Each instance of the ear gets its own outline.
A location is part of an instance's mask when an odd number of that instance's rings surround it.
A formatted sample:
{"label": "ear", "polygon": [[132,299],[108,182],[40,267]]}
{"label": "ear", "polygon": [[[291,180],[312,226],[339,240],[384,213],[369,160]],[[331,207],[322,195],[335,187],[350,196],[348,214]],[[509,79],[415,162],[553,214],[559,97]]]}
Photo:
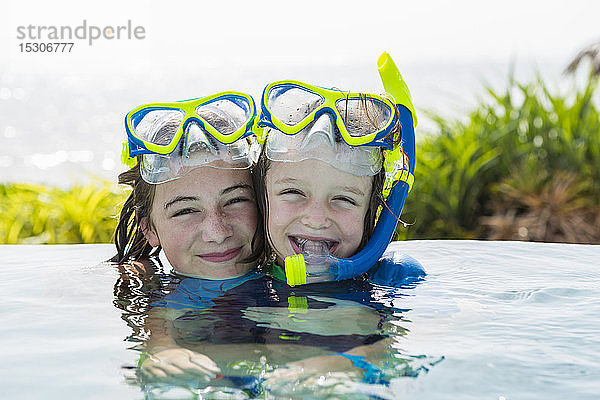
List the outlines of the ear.
{"label": "ear", "polygon": [[158,236],[149,218],[150,217],[143,217],[140,221],[140,228],[148,242],[152,247],[156,247],[160,246],[160,241]]}

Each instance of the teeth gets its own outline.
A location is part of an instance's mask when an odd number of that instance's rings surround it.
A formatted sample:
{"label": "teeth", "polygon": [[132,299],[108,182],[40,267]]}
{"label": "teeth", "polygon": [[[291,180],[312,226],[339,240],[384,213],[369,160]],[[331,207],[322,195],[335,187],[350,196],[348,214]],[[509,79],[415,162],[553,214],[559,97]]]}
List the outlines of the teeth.
{"label": "teeth", "polygon": [[305,238],[293,237],[292,238],[298,246],[301,252],[307,254],[322,255],[326,255],[330,253],[330,249],[334,246],[335,242],[326,240],[310,240]]}
{"label": "teeth", "polygon": [[314,254],[325,254],[327,253],[329,249],[324,241],[310,241],[304,244],[303,252]]}

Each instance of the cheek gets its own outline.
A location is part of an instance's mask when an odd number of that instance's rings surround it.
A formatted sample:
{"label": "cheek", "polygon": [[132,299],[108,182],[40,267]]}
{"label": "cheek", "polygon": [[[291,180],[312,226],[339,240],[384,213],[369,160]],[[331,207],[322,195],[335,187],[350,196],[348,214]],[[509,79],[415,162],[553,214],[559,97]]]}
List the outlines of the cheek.
{"label": "cheek", "polygon": [[267,227],[268,235],[268,239],[276,252],[282,254],[288,251],[287,248],[287,241],[286,230],[295,219],[299,213],[296,206],[287,202],[270,201],[269,205]]}
{"label": "cheek", "polygon": [[244,234],[248,235],[252,237],[256,231],[258,214],[256,207],[247,207],[247,208],[236,210],[228,214],[228,217],[231,222],[232,226],[234,226],[238,232]]}
{"label": "cheek", "polygon": [[349,245],[358,247],[362,238],[364,229],[364,220],[366,211],[364,212],[361,211],[357,212],[353,212],[343,213],[340,215],[338,215],[338,226],[340,227],[343,237],[348,244]]}
{"label": "cheek", "polygon": [[176,247],[180,244],[188,242],[194,237],[194,233],[196,224],[192,223],[173,223],[169,224],[164,224],[159,232],[159,234],[162,243],[164,241],[168,242],[171,247]]}
{"label": "cheek", "polygon": [[300,209],[298,205],[290,202],[277,201],[269,202],[268,219],[268,227],[269,231],[274,230],[279,230],[283,229],[291,222],[300,214]]}

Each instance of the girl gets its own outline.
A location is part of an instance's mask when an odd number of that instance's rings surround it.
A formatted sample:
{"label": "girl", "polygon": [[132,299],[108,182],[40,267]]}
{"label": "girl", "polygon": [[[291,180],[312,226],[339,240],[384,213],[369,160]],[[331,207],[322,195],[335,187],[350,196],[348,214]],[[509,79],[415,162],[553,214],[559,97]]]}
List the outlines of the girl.
{"label": "girl", "polygon": [[[391,99],[397,99],[398,105],[381,96],[326,89],[295,81],[279,81],[267,86],[263,94],[260,125],[267,128],[259,138],[264,144],[255,175],[259,207],[263,213],[268,261],[272,274],[284,276],[281,267],[285,266],[285,278],[290,285],[351,278],[363,274],[379,260],[392,237],[406,197],[414,179],[414,111],[408,90],[392,60],[385,52],[379,60],[380,74]],[[373,270],[371,275],[388,278],[387,286],[401,284],[407,268],[390,268],[390,263],[379,263],[386,271]],[[411,261],[408,270],[419,273],[420,265]]]}
{"label": "girl", "polygon": [[133,189],[122,209],[115,235],[117,254],[113,260],[121,263],[132,261],[145,261],[151,256],[155,256],[163,249],[166,257],[175,271],[182,275],[213,279],[227,278],[242,275],[255,267],[261,245],[260,236],[256,234],[257,217],[253,191],[251,185],[251,167],[253,163],[248,136],[255,116],[254,103],[251,97],[240,93],[226,92],[203,98],[174,103],[162,103],[143,105],[130,112],[126,118],[128,141],[124,149],[124,160],[135,166],[119,176],[119,183],[130,185]]}
{"label": "girl", "polygon": [[[118,263],[121,277],[115,288],[117,303],[126,305],[132,299],[125,296],[140,287],[151,287],[154,294],[172,293],[188,276],[202,294],[202,300],[207,304],[230,289],[262,275],[253,271],[263,248],[251,176],[253,163],[248,136],[255,116],[254,102],[250,96],[241,93],[227,92],[198,99],[173,103],[160,103],[141,106],[128,113],[125,122],[128,140],[124,150],[124,160],[135,165],[119,176],[119,183],[130,185],[133,189],[122,208],[115,236],[117,255],[112,259]],[[141,363],[141,373],[155,377],[163,377],[170,374],[182,376],[191,373],[213,376],[220,370],[209,356],[179,346],[172,335],[174,320],[186,311],[161,307],[144,291],[138,312],[131,315],[132,303],[122,308],[135,331],[151,332],[145,343],[145,355]],[[172,269],[172,275],[164,274],[158,254],[162,251]],[[140,318],[146,321],[141,328],[137,322]],[[142,281],[147,285],[130,284]]]}
{"label": "girl", "polygon": [[[388,286],[400,286],[420,279],[426,273],[417,261],[405,255],[389,254],[380,259],[392,236],[405,199],[412,183],[414,156],[413,108],[408,92],[397,70],[385,53],[380,60],[380,71],[390,97],[403,104],[396,104],[385,98],[374,95],[349,93],[326,89],[295,81],[281,81],[270,84],[264,89],[260,125],[266,128],[258,138],[264,143],[254,176],[259,208],[263,215],[266,240],[265,271],[291,286],[309,284],[295,287],[288,298],[289,310],[304,308],[298,325],[287,329],[301,332],[314,314],[323,326],[330,320],[341,326],[348,322],[367,331],[370,324],[372,336],[360,345],[343,351],[297,360],[267,375],[264,387],[280,386],[282,381],[294,381],[300,376],[318,377],[333,371],[363,371],[365,381],[376,382],[381,378],[382,371],[366,359],[382,365],[390,353],[394,332],[385,326],[392,309],[383,307],[372,294],[375,289],[371,282]],[[254,309],[247,317],[256,318],[275,313],[272,309]],[[367,310],[378,312],[381,318],[374,326]],[[317,294],[319,301],[331,304],[324,307],[315,302]],[[352,312],[346,315],[342,310],[353,305]],[[339,332],[332,331],[323,334],[332,338]],[[335,300],[344,299],[344,307],[339,307]],[[358,320],[351,318],[359,311],[363,312]],[[362,275],[370,280],[357,279]]]}

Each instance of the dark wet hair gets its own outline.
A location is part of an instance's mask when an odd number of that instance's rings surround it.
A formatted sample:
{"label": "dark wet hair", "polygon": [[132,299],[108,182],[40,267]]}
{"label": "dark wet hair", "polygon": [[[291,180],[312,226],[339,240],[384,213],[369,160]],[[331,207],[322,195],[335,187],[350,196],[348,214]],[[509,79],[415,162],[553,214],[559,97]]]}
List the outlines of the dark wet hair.
{"label": "dark wet hair", "polygon": [[115,231],[114,238],[117,253],[111,260],[120,264],[132,260],[138,260],[158,255],[162,247],[153,248],[148,242],[142,230],[140,222],[142,218],[149,217],[154,199],[155,189],[156,185],[149,184],[142,179],[140,171],[140,161],[134,167],[122,173],[118,177],[118,183],[128,185],[133,189],[121,209],[117,226]]}

